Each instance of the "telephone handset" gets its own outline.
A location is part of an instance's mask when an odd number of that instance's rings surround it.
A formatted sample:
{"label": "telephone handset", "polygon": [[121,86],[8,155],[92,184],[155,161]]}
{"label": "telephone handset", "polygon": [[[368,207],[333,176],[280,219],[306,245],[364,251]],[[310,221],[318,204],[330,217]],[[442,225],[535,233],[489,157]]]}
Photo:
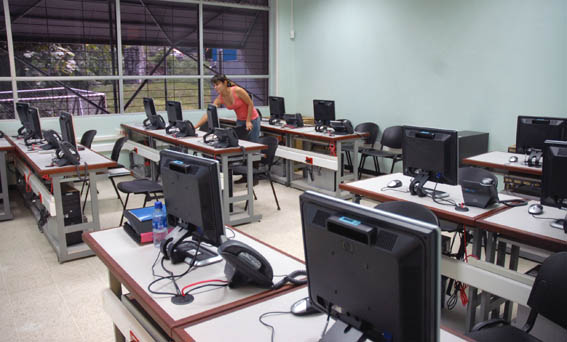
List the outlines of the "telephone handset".
{"label": "telephone handset", "polygon": [[224,243],[218,248],[218,252],[226,261],[225,269],[224,271],[228,281],[229,287],[234,288],[249,284],[253,284],[265,288],[272,288],[273,271],[269,262],[257,251],[251,247],[239,241],[233,240],[229,240]]}
{"label": "telephone handset", "polygon": [[152,130],[155,129],[165,129],[166,125],[164,119],[159,115],[153,115],[152,118],[146,118],[143,122],[143,124],[144,128]]}
{"label": "telephone handset", "polygon": [[43,136],[47,143],[41,146],[41,149],[44,150],[57,149],[61,140],[62,140],[61,137],[56,131],[52,130],[44,130],[43,132]]}
{"label": "telephone handset", "polygon": [[299,113],[295,113],[297,114],[284,114],[284,118],[286,122],[286,124],[291,126],[298,127],[303,127],[304,125],[302,117],[303,116]]}
{"label": "telephone handset", "polygon": [[276,125],[280,124],[280,117],[276,116],[272,116],[274,115],[270,116],[269,120],[269,124],[272,125]]}
{"label": "telephone handset", "polygon": [[62,141],[59,143],[59,147],[56,152],[56,157],[55,164],[60,167],[67,165],[80,165],[80,156],[75,146],[73,146],[70,142],[66,141]]}
{"label": "telephone handset", "polygon": [[[174,135],[176,137],[190,137],[197,136],[196,130],[191,121],[187,120],[185,121],[179,120],[177,121],[176,121],[174,125],[169,125],[171,126],[166,127],[166,134]],[[177,128],[177,132],[172,131],[173,128]]]}
{"label": "telephone handset", "polygon": [[[215,128],[214,132],[206,134],[203,139],[206,144],[212,144],[213,147],[218,148],[237,147],[239,146],[238,141],[238,137],[234,129],[230,128]],[[211,134],[217,136],[217,141],[213,143],[213,140],[208,138]]]}
{"label": "telephone handset", "polygon": [[353,134],[354,130],[351,121],[347,119],[342,119],[338,120],[335,120],[330,122],[330,127],[334,130],[335,134]]}

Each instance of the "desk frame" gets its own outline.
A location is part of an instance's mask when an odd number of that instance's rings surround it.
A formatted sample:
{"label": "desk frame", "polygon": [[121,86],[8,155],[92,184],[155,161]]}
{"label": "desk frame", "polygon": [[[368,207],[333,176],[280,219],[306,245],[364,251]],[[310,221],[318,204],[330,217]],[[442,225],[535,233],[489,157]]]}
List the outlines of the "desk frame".
{"label": "desk frame", "polygon": [[0,147],[0,202],[1,200],[0,209],[0,221],[9,220],[13,219],[13,217],[10,206],[9,194],[9,190],[7,178],[7,165],[6,156],[9,151],[14,150],[13,146],[9,145]]}

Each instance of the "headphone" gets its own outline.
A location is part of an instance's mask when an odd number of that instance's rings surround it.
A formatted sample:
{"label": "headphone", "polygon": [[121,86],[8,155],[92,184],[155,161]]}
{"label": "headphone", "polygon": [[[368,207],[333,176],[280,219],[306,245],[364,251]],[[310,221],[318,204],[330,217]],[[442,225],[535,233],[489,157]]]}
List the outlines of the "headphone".
{"label": "headphone", "polygon": [[307,278],[300,279],[296,279],[297,277],[302,276],[307,276],[307,272],[304,270],[296,270],[286,276],[278,282],[274,284],[271,288],[272,290],[276,290],[282,287],[287,283],[289,282],[295,285],[302,285],[307,283]]}

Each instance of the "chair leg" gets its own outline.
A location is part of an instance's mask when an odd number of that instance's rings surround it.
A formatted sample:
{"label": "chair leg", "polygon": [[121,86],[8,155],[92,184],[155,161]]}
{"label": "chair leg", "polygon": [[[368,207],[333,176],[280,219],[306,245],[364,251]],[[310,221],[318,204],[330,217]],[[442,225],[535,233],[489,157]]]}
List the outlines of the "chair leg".
{"label": "chair leg", "polygon": [[349,151],[345,151],[345,155],[347,163],[347,166],[345,168],[350,171],[351,171],[353,170],[353,166],[351,156]]}
{"label": "chair leg", "polygon": [[373,160],[376,174],[376,176],[380,175],[381,173],[379,164],[378,159],[376,156],[373,156]]}
{"label": "chair leg", "polygon": [[401,159],[393,159],[392,162],[392,164],[391,168],[390,173],[393,173],[394,167],[397,162],[401,161]]}
{"label": "chair leg", "polygon": [[359,164],[358,171],[358,179],[360,179],[362,175],[363,166],[364,166],[367,156],[363,154],[361,157]]}
{"label": "chair leg", "polygon": [[126,209],[127,204],[129,199],[130,194],[128,193],[124,204],[123,207],[122,215],[121,218],[119,226],[122,226],[123,221],[124,217],[124,212]]}
{"label": "chair leg", "polygon": [[277,209],[280,210],[279,202],[275,191],[271,177],[269,174],[266,174],[270,183],[273,193],[277,206]]}
{"label": "chair leg", "polygon": [[253,191],[254,200],[257,200],[257,197],[255,193],[254,189],[252,189]]}
{"label": "chair leg", "polygon": [[110,178],[110,180],[112,184],[116,194],[122,205],[124,205],[124,204],[118,190],[114,180],[113,178]]}

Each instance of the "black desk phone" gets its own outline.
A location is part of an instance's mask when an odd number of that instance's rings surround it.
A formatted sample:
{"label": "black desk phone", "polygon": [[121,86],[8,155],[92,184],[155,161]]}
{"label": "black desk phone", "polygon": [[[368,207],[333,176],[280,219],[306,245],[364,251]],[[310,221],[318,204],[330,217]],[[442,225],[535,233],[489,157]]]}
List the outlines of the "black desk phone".
{"label": "black desk phone", "polygon": [[304,125],[302,117],[303,116],[299,113],[295,113],[297,114],[284,114],[284,117],[283,117],[286,123],[286,125],[297,127],[303,127]]}
{"label": "black desk phone", "polygon": [[41,149],[44,150],[57,149],[59,146],[59,142],[62,140],[60,135],[55,131],[50,129],[51,130],[44,130],[43,132],[43,136],[47,143],[41,146]]}
{"label": "black desk phone", "polygon": [[[238,142],[239,140],[237,135],[233,128],[216,128],[212,133],[208,133],[203,137],[203,141],[207,144],[212,144],[213,147],[218,148],[237,147],[239,146]],[[216,135],[217,139],[216,143],[214,140],[207,138],[211,135]]]}
{"label": "black desk phone", "polygon": [[341,120],[336,120],[330,121],[330,126],[334,131],[334,133],[338,135],[345,134],[353,134],[354,130],[351,121],[347,119],[339,119]]}
{"label": "black desk phone", "polygon": [[75,146],[73,146],[70,142],[66,141],[59,142],[59,147],[56,151],[56,158],[53,162],[59,167],[67,165],[80,165],[80,156]]}
{"label": "black desk phone", "polygon": [[[183,121],[184,120],[176,120],[175,124],[167,126],[166,129],[166,134],[172,135],[179,138],[184,137],[192,137],[197,136],[196,130],[191,121],[187,120]],[[177,129],[177,131],[172,131],[173,127]]]}
{"label": "black desk phone", "polygon": [[165,129],[166,125],[164,119],[159,115],[153,115],[152,118],[146,118],[143,122],[143,127],[149,130]]}

